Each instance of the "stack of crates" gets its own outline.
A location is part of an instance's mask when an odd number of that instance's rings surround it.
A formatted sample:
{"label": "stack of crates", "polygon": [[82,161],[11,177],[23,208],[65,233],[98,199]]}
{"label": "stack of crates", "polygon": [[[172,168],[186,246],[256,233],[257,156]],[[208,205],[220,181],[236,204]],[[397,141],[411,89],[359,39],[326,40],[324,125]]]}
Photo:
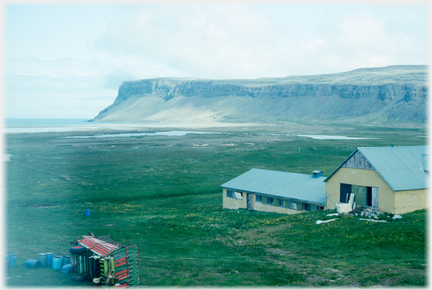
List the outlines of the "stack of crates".
{"label": "stack of crates", "polygon": [[77,265],[80,273],[84,274],[95,284],[99,284],[108,287],[125,288],[131,286],[140,286],[139,255],[139,249],[137,245],[129,246],[118,243],[112,240],[109,236],[97,237],[90,233],[92,235],[80,237],[71,243],[74,245],[80,245],[86,248],[86,252],[78,257]]}

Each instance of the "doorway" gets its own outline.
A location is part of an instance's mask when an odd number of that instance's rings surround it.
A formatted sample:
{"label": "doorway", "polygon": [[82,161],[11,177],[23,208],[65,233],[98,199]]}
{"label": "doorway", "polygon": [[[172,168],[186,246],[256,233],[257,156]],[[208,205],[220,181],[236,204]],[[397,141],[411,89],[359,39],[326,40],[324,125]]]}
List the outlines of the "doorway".
{"label": "doorway", "polygon": [[340,202],[343,203],[348,203],[350,195],[352,191],[352,187],[351,184],[347,184],[341,183],[340,186]]}
{"label": "doorway", "polygon": [[366,190],[366,206],[370,206],[371,208],[372,204],[372,187],[367,187]]}
{"label": "doorway", "polygon": [[247,194],[247,208],[248,210],[252,210],[252,194],[248,193]]}
{"label": "doorway", "polygon": [[378,188],[376,187],[367,187],[366,202],[366,206],[369,206],[374,208],[378,208]]}

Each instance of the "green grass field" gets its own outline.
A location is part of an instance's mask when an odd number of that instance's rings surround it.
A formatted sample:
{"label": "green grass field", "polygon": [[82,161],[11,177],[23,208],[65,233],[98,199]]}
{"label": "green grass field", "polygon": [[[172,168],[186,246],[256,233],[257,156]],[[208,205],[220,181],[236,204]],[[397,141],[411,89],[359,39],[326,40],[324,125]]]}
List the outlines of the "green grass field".
{"label": "green grass field", "polygon": [[[98,236],[109,235],[116,241],[139,245],[141,280],[143,286],[387,286],[426,286],[426,210],[403,215],[403,220],[389,223],[374,223],[347,216],[333,222],[316,225],[316,220],[325,218],[327,211],[286,215],[243,210],[227,210],[222,208],[222,192],[220,185],[252,168],[260,168],[305,173],[318,169],[327,176],[358,146],[423,145],[427,142],[425,128],[384,128],[344,126],[298,126],[286,128],[282,126],[251,128],[212,129],[220,134],[190,135],[179,137],[155,136],[122,138],[76,139],[62,137],[92,133],[59,133],[11,134],[6,137],[6,153],[12,154],[11,162],[5,162],[5,212],[6,250],[17,254],[17,265],[6,274],[6,285],[17,287],[44,286],[80,286],[84,284],[69,280],[72,274],[63,274],[48,268],[32,270],[24,266],[25,260],[36,259],[37,253],[67,254],[72,240],[91,231]],[[356,140],[316,140],[285,135],[274,135],[286,133],[311,134],[336,134],[380,139]],[[85,209],[91,209],[91,217],[84,216]]]}

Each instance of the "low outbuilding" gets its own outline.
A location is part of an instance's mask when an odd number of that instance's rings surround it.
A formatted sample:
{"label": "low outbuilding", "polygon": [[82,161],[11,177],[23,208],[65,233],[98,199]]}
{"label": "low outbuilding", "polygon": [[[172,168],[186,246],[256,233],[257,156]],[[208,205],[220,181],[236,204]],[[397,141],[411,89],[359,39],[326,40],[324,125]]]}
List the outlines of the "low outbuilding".
{"label": "low outbuilding", "polygon": [[244,208],[244,209],[291,214],[298,213],[304,211],[320,210],[324,209],[325,203],[325,189],[324,178],[321,171],[314,171],[311,175],[254,168],[239,176],[221,185],[223,189],[223,208],[233,209]]}

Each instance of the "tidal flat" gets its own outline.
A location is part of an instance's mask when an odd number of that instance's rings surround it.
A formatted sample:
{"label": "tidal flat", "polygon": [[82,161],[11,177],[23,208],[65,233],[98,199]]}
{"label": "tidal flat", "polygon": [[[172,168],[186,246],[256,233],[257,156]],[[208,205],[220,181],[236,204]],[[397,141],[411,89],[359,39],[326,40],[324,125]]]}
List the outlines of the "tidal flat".
{"label": "tidal flat", "polygon": [[[295,123],[283,125],[214,127],[202,129],[216,134],[189,134],[182,136],[147,135],[124,138],[69,138],[75,136],[126,133],[154,133],[156,128],[117,129],[9,134],[5,136],[5,153],[13,155],[5,165],[5,250],[16,254],[16,264],[5,276],[5,285],[16,287],[51,286],[82,286],[84,282],[71,281],[72,274],[63,274],[50,268],[30,269],[23,265],[27,259],[36,259],[38,253],[67,254],[72,240],[91,231],[98,236],[110,235],[116,241],[139,245],[141,281],[142,286],[231,286],[277,286],[281,287],[316,286],[385,286],[398,287],[427,285],[426,226],[427,210],[403,215],[403,220],[392,223],[369,223],[347,216],[331,223],[316,225],[316,220],[323,220],[330,211],[325,211],[288,215],[242,210],[222,209],[222,192],[220,185],[252,168],[260,168],[309,174],[314,170],[322,170],[327,177],[356,147],[371,146],[391,146],[426,145],[427,130],[423,126],[405,128],[344,125],[307,125]],[[321,140],[296,136],[295,134],[337,135],[377,139]],[[158,127],[155,131],[173,131],[172,127]],[[197,128],[180,127],[175,130],[197,131]],[[91,209],[91,216],[83,215],[86,209]]]}

